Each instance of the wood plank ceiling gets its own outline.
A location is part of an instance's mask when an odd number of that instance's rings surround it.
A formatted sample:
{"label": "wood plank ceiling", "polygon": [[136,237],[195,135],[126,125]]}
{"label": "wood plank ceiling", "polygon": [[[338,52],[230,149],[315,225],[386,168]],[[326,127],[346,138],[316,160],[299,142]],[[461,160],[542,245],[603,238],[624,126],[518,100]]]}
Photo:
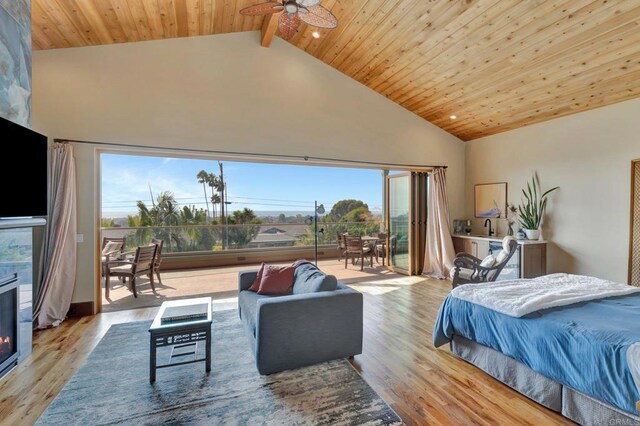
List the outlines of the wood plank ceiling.
{"label": "wood plank ceiling", "polygon": [[[322,4],[339,18],[339,28],[332,30],[319,30],[321,37],[315,40],[310,33],[315,29],[303,25],[291,43],[411,111],[464,140],[469,140],[640,96],[640,0],[323,0]],[[240,9],[262,0],[32,0],[33,34],[34,49],[49,49],[245,31],[260,30],[263,17],[246,17],[238,13]]]}

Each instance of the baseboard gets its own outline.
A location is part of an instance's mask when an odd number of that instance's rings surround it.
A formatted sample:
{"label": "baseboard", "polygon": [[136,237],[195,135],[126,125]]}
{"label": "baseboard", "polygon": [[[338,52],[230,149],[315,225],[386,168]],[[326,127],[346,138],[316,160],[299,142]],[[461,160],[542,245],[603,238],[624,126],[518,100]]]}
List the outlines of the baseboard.
{"label": "baseboard", "polygon": [[67,314],[68,317],[79,317],[93,315],[94,311],[94,303],[90,301],[86,302],[81,302],[71,303],[69,310]]}

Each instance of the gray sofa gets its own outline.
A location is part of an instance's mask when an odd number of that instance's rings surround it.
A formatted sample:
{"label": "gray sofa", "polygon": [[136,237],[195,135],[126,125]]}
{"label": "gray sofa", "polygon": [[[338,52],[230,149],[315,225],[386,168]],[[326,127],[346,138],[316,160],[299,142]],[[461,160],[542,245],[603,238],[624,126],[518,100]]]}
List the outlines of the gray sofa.
{"label": "gray sofa", "polygon": [[363,301],[362,294],[337,282],[334,276],[324,274],[312,264],[306,263],[296,268],[294,284],[291,294],[275,296],[261,295],[247,290],[256,278],[257,270],[239,272],[239,289],[238,304],[240,317],[243,322],[253,350],[258,371],[264,375],[341,358],[353,356],[362,353],[363,317]]}

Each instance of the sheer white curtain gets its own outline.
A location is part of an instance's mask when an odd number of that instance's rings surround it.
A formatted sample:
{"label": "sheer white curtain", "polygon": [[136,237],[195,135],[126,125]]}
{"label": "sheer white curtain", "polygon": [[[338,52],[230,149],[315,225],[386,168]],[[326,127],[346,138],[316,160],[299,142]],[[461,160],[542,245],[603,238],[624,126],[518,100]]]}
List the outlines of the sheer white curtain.
{"label": "sheer white curtain", "polygon": [[424,266],[423,275],[434,278],[443,279],[448,277],[449,272],[452,268],[455,255],[451,234],[446,185],[446,169],[442,168],[438,168],[428,175],[428,207],[426,241]]}
{"label": "sheer white curtain", "polygon": [[44,328],[57,325],[64,320],[69,309],[75,284],[77,247],[76,242],[76,184],[75,165],[72,145],[65,143],[54,143],[49,149],[49,195],[47,228],[45,236],[42,266],[42,280],[34,307],[34,325],[38,328]]}

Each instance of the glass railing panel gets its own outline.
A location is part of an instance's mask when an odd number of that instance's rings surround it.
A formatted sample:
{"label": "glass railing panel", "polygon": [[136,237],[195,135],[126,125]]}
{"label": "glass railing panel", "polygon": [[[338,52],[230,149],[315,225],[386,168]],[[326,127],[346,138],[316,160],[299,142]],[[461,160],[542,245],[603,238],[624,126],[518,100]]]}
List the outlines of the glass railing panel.
{"label": "glass railing panel", "polygon": [[[116,227],[102,228],[102,238],[119,238],[126,237],[126,249],[131,250],[138,246],[149,244],[153,238],[164,240],[164,253],[213,252],[228,250],[280,248],[287,247],[314,247],[314,224],[262,223],[260,224],[221,225],[190,225],[147,227]],[[337,245],[338,239],[338,234],[347,232],[351,235],[374,236],[384,231],[384,223],[379,221],[368,222],[319,222],[318,245]]]}

